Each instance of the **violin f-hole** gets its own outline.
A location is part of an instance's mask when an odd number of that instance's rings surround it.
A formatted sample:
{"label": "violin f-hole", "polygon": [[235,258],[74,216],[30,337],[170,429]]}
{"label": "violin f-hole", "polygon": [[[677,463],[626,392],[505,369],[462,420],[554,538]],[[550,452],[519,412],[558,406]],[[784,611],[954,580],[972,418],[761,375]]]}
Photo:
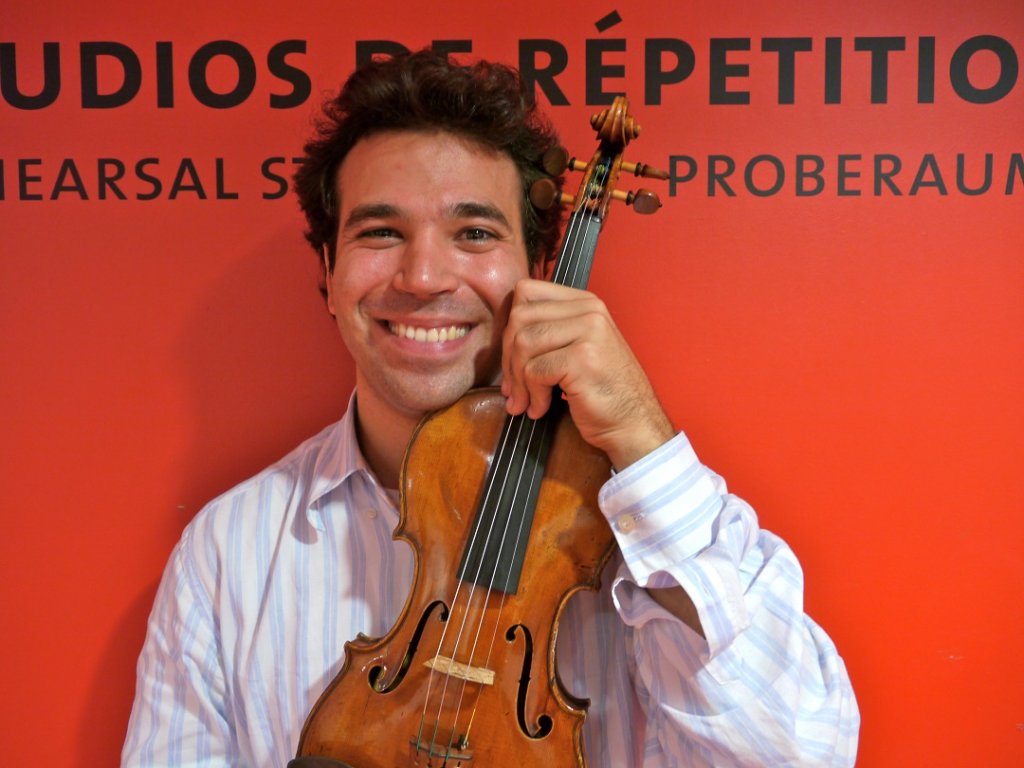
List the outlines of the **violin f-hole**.
{"label": "violin f-hole", "polygon": [[526,708],[528,691],[531,680],[530,670],[532,666],[533,656],[533,641],[532,636],[528,628],[520,623],[509,628],[506,633],[506,638],[510,643],[515,641],[517,634],[522,636],[524,644],[523,662],[522,673],[518,682],[517,709],[517,717],[520,730],[531,739],[542,739],[551,733],[553,726],[553,720],[548,714],[543,713],[537,718],[536,729],[532,730],[527,722]]}
{"label": "violin f-hole", "polygon": [[383,677],[388,669],[383,665],[375,665],[370,668],[368,674],[368,681],[373,690],[382,694],[390,693],[400,684],[406,675],[418,648],[420,639],[431,616],[440,605],[441,610],[437,618],[442,622],[448,621],[449,609],[442,600],[436,600],[428,605],[422,614],[414,632],[401,662],[392,679],[388,681]]}

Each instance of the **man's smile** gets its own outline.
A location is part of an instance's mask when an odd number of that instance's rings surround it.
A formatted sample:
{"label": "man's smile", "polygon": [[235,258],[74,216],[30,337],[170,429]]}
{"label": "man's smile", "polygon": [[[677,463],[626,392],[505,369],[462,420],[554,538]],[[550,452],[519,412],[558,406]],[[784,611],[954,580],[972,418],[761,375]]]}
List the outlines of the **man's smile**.
{"label": "man's smile", "polygon": [[453,325],[434,327],[415,326],[402,323],[388,322],[387,327],[392,334],[399,337],[419,342],[430,343],[444,342],[464,337],[470,329],[470,325]]}

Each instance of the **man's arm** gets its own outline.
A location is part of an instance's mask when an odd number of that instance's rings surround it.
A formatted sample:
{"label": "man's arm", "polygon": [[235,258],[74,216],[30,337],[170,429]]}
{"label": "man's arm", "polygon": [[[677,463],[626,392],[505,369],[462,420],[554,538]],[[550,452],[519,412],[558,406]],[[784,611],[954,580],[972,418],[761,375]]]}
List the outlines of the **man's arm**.
{"label": "man's arm", "polygon": [[[649,380],[611,318],[603,302],[590,293],[542,281],[524,279],[517,286],[503,351],[502,393],[508,398],[508,412],[539,418],[550,406],[552,387],[559,385],[568,402],[573,419],[584,440],[605,452],[616,469],[620,471],[673,438],[673,427],[656,397]],[[699,614],[689,596],[679,586],[652,590],[650,597],[702,636]]]}
{"label": "man's arm", "polygon": [[221,767],[233,764],[228,755],[232,741],[231,730],[225,715],[225,684],[210,599],[200,584],[188,554],[193,529],[189,528],[169,559],[149,620],[146,640],[138,662],[136,693],[121,760],[124,767],[187,765]]}
{"label": "man's arm", "polygon": [[847,672],[832,642],[803,612],[803,578],[798,562],[784,542],[759,528],[753,509],[727,492],[723,481],[700,464],[683,434],[675,436],[646,376],[602,303],[589,293],[536,281],[518,283],[505,339],[502,389],[510,412],[538,417],[549,407],[551,386],[561,387],[582,438],[606,452],[618,472],[602,490],[600,502],[617,539],[625,563],[615,578],[613,595],[620,617],[631,630],[637,691],[656,739],[651,748],[673,760],[703,765],[851,765],[855,757],[859,716]]}
{"label": "man's arm", "polygon": [[[613,478],[603,487],[600,500],[625,560],[614,578],[612,594],[616,610],[628,628],[635,671],[633,681],[648,717],[648,750],[654,765],[664,755],[682,765],[762,766],[767,765],[850,766],[856,756],[859,714],[846,669],[832,641],[803,613],[803,575],[795,556],[782,540],[758,527],[756,515],[746,503],[726,491],[724,481],[701,464],[682,434]],[[651,597],[670,584],[684,591],[697,614],[705,635],[692,631]]]}

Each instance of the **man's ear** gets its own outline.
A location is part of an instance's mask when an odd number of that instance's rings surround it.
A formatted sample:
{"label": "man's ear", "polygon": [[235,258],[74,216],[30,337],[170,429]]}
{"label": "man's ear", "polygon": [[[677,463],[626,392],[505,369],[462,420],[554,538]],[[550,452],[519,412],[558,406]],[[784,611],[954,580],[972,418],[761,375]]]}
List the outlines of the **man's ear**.
{"label": "man's ear", "polygon": [[325,281],[326,301],[328,310],[332,316],[336,315],[331,276],[332,278],[332,272],[329,255],[329,247],[326,243],[322,245],[322,256],[324,269]]}

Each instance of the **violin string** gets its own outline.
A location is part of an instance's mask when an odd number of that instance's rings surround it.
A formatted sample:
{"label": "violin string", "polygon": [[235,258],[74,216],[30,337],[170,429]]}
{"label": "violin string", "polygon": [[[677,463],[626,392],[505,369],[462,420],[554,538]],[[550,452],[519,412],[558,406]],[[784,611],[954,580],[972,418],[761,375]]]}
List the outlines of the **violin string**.
{"label": "violin string", "polygon": [[[581,265],[584,261],[586,237],[573,236],[573,230],[582,227],[586,235],[593,223],[592,217],[575,215],[582,212],[589,195],[584,194],[576,207],[564,240],[565,244],[557,262],[553,277],[554,282],[564,281],[567,274],[572,270],[572,279],[566,284],[575,285]],[[508,437],[512,432],[512,421],[519,421],[512,453],[530,451],[536,432],[537,420],[529,419],[531,425],[524,446],[520,448],[525,416],[507,420],[498,454],[494,460],[497,467],[507,464],[496,501],[497,508],[486,534],[484,552],[490,542],[501,501],[507,489],[511,464],[507,456]],[[506,543],[511,514],[506,519],[484,603],[470,651],[468,664],[472,666],[486,618],[486,613],[498,574],[502,552]],[[455,646],[450,659],[455,661],[470,614],[472,599],[485,560],[481,557],[473,583],[470,587],[463,618],[455,639]],[[463,676],[445,756],[447,760],[458,731],[457,723],[460,717],[468,680]],[[452,678],[451,665],[444,671],[444,683],[439,697],[438,710],[429,749],[436,743],[449,682]],[[522,475],[526,468],[525,461],[519,472],[520,477],[513,487],[513,497],[508,505],[510,510],[515,508],[519,491],[523,486]],[[479,703],[482,686],[478,688],[464,736],[468,739]],[[428,683],[421,720],[421,734],[430,700],[430,692],[436,670],[432,670]],[[484,665],[489,664],[500,623],[497,619],[493,627]],[[485,509],[490,498],[500,471],[494,471],[480,509]],[[463,583],[459,578],[448,614],[453,617]],[[525,521],[522,515],[515,536],[516,547],[521,542]],[[440,640],[437,656],[441,653],[450,625],[447,621]],[[503,589],[496,614],[499,618],[504,608],[506,595]],[[536,481],[536,474],[543,469],[535,462],[528,487]],[[602,188],[608,174],[608,167],[605,163],[602,169],[604,176],[598,183]],[[482,526],[476,526],[469,547],[473,546]],[[566,250],[574,249],[579,243],[579,252],[566,254]]]}
{"label": "violin string", "polygon": [[[497,609],[497,617],[492,628],[490,640],[485,656],[484,667],[489,665],[501,623],[500,619],[505,605],[507,594],[502,590]],[[526,515],[520,515],[518,528],[516,532],[515,547],[518,548],[521,542],[525,525]],[[478,688],[475,702],[471,711],[469,724],[466,731],[467,736],[472,726],[479,704],[481,690]],[[532,474],[525,487],[531,487],[536,481],[538,472],[543,473],[543,468],[536,461],[532,466]],[[463,695],[465,690],[465,682],[463,688]]]}
{"label": "violin string", "polygon": [[[581,216],[588,195],[582,195],[573,212],[565,238],[562,252],[557,261],[553,277],[553,282],[559,282],[559,271],[563,280],[566,273],[572,270],[574,283],[578,276],[580,264],[586,256],[586,238],[573,231],[582,227],[586,235],[593,224],[592,217]],[[508,525],[511,520],[510,515],[503,532],[498,555],[495,559],[495,568],[485,600],[485,611],[489,603],[494,584],[499,575],[497,569],[501,561],[501,552],[504,548]],[[484,666],[489,665],[501,621],[496,620],[493,625],[490,641],[485,657]],[[520,515],[518,528],[515,533],[514,551],[518,551],[525,529],[525,515]],[[468,738],[478,707],[482,688],[478,688],[465,734]],[[470,654],[470,664],[475,656],[479,640],[485,621],[485,614],[482,614]],[[522,473],[526,467],[524,462],[519,479],[515,484],[510,507],[514,510],[519,490],[523,488]],[[528,435],[523,450],[527,453],[532,446],[538,421],[531,419],[533,426]],[[543,468],[535,462],[532,466],[532,475],[525,487],[532,487]],[[467,685],[467,681],[463,679],[457,712],[461,711]],[[503,611],[507,594],[502,591],[496,613],[499,618]],[[607,177],[607,165],[604,165],[604,177],[598,183],[603,187]]]}
{"label": "violin string", "polygon": [[[484,501],[480,506],[481,511],[486,509],[497,479],[501,478],[494,501],[495,509],[481,550],[487,551],[494,532],[502,499],[511,486],[516,494],[522,486],[522,467],[519,478],[513,483],[509,483],[513,457],[523,453],[524,427],[529,422],[530,428],[525,440],[526,445],[531,445],[537,422],[523,415],[507,419],[506,436],[497,455],[493,460],[495,468]],[[476,572],[470,579],[469,593],[459,630],[456,634],[451,658],[455,661],[471,616],[472,602],[477,586],[482,583],[481,576],[486,559],[480,557]],[[468,663],[472,667],[478,639],[484,623],[497,572],[497,567],[507,536],[507,529],[510,518],[506,518],[495,560],[496,566],[491,575],[488,589],[485,594],[484,605],[480,612],[480,619]],[[444,685],[441,691],[432,744],[436,739],[437,730],[440,726],[441,714],[447,694],[447,688],[452,676],[450,668],[444,672]],[[462,688],[455,711],[455,720],[449,740],[448,750],[458,731],[457,721],[461,713],[466,681],[463,676]],[[463,587],[461,578],[451,605],[453,614],[458,603],[458,593]],[[510,448],[506,437],[512,433],[512,426],[518,426]],[[468,548],[471,549],[480,528],[475,532]],[[514,495],[509,507],[514,508],[516,500]],[[447,625],[442,636],[442,647],[447,629]],[[504,476],[500,471],[504,465]]]}
{"label": "violin string", "polygon": [[[581,238],[574,230],[582,228],[585,236],[595,224],[593,217],[580,215],[589,196],[584,194],[574,210],[564,242],[563,250],[559,257],[553,277],[554,281],[564,280],[571,271],[572,276],[568,284],[574,285],[579,278],[580,268],[587,256],[586,237]],[[483,666],[489,666],[500,623],[495,620]],[[503,534],[495,569],[491,579],[491,587],[485,599],[485,611],[490,599],[494,583],[498,576],[497,566],[500,562],[500,552],[504,547],[508,523]],[[468,738],[479,704],[482,689],[478,688],[465,733]],[[482,614],[470,655],[471,663],[476,654],[477,645],[485,622],[485,614]],[[525,524],[525,516],[521,515],[518,529],[515,534],[515,547],[517,551],[522,540]],[[467,686],[467,682],[463,679],[457,712],[461,712]],[[603,188],[608,176],[608,164],[603,164],[603,176],[597,180],[597,185]],[[533,476],[527,485],[528,488],[534,483],[538,472],[543,472],[543,468],[536,463],[532,467]],[[506,595],[502,590],[496,616],[501,617],[505,605]],[[516,484],[513,499],[511,503],[513,509],[516,503],[515,496],[523,485],[521,477]],[[529,451],[536,430],[531,429],[525,450]]]}
{"label": "violin string", "polygon": [[[450,672],[450,667],[442,673],[434,667],[429,677],[425,694],[423,711],[421,715],[420,732],[417,736],[417,742],[419,743],[423,728],[426,723],[431,691],[436,674],[444,674],[444,683],[438,705],[438,711],[434,724],[434,729],[430,743],[431,747],[435,743],[443,709]],[[449,618],[444,624],[435,657],[441,656],[446,638],[454,617],[463,585],[463,579],[456,580],[456,590],[448,604]],[[515,419],[506,419],[495,462],[501,462],[508,451],[509,438],[515,426],[522,430],[521,421],[517,424]],[[485,509],[490,500],[498,474],[497,470],[492,475],[480,506],[481,510]],[[472,602],[472,596],[476,585],[474,581],[469,588],[470,594],[466,603],[466,608],[458,635],[462,633]],[[477,525],[474,530],[467,548],[471,551],[483,526]],[[460,641],[456,637],[456,651]],[[454,651],[450,658],[455,659]],[[491,528],[495,522],[492,518]],[[518,437],[512,442],[517,442]],[[477,575],[479,577],[479,565]]]}
{"label": "violin string", "polygon": [[[504,549],[507,537],[507,528],[511,520],[511,514],[507,514],[505,521],[505,529],[502,533],[498,554],[495,558],[495,566],[490,576],[489,585],[469,656],[469,663],[472,664],[483,628],[486,622],[486,613],[495,582],[498,577],[498,565],[501,560],[501,554]],[[531,428],[523,446],[521,439],[522,431],[518,432],[516,441],[512,451],[512,455],[522,455],[532,444],[537,422],[531,419]],[[519,476],[513,485],[513,497],[508,504],[508,509],[514,509],[517,502],[518,491],[522,486],[522,474],[525,469],[525,461],[520,469]],[[508,487],[511,463],[508,464],[496,502],[499,506],[505,496]],[[466,733],[467,737],[471,729],[479,703],[481,690],[478,689],[473,706],[470,712]],[[489,662],[500,621],[496,620],[493,625],[491,641],[486,656],[485,667]],[[463,680],[456,709],[457,716],[461,715],[462,707],[465,697],[467,682]],[[504,605],[505,595],[503,591],[496,614],[501,615]],[[566,246],[575,241],[569,232],[565,239]],[[503,453],[495,458],[495,463],[505,461],[506,457]],[[564,247],[563,252],[558,261],[559,265],[565,262]],[[456,645],[456,651],[460,644],[461,630]],[[487,543],[489,543],[491,532],[489,530]],[[576,224],[575,218],[569,227]],[[468,619],[468,606],[466,616]],[[524,419],[525,424],[525,417],[517,417]],[[476,576],[480,575],[479,570]]]}
{"label": "violin string", "polygon": [[[581,248],[577,258],[573,267],[573,274],[571,279],[566,283],[578,288],[584,288],[585,286],[576,284],[579,277],[579,270],[586,260],[585,248],[582,246],[587,242],[585,237],[581,239]],[[607,182],[611,172],[611,164],[607,162],[602,162],[601,166],[603,175],[595,182],[602,191],[606,190]],[[590,226],[599,226],[595,217],[587,216],[585,226],[586,234],[589,234]]]}
{"label": "violin string", "polygon": [[[450,662],[443,672],[432,669],[424,702],[424,708],[421,718],[421,731],[430,701],[430,693],[435,674],[442,674],[443,682],[438,700],[438,707],[434,722],[430,743],[431,749],[436,744],[449,683],[452,676],[452,666]],[[464,583],[461,577],[457,582],[456,591],[449,603],[449,617],[442,632],[435,658],[440,657],[443,650],[448,631],[453,625]],[[462,621],[456,634],[455,647],[449,658],[455,662],[460,641],[472,603],[473,594],[476,587],[475,582],[471,582]],[[514,425],[511,420],[506,420],[499,456],[503,454]],[[492,476],[480,507],[481,511],[486,508],[494,486],[494,481],[497,476],[497,470]],[[452,728],[447,740],[445,759],[447,759],[457,732],[457,723],[452,723]],[[467,550],[471,551],[483,525],[479,519],[474,529]],[[490,524],[493,529],[494,520]],[[489,539],[490,530],[487,535]]]}
{"label": "violin string", "polygon": [[[494,501],[495,509],[481,552],[481,556],[475,573],[472,578],[472,584],[463,617],[452,654],[453,660],[462,645],[462,639],[471,615],[472,598],[477,586],[481,584],[481,577],[485,563],[483,553],[489,549],[490,544],[506,490],[511,486],[517,492],[521,485],[522,468],[520,470],[520,478],[510,485],[509,478],[513,464],[513,457],[520,454],[524,428],[529,421],[530,435],[525,439],[528,445],[532,440],[532,434],[536,428],[536,422],[522,415],[508,419],[518,425],[512,447],[494,459],[495,466],[494,479],[498,477],[500,468],[504,466],[504,474]],[[503,529],[495,561],[495,565],[484,598],[484,604],[480,611],[480,616],[467,664],[472,666],[481,629],[486,620],[486,614],[498,564],[507,537]],[[455,711],[453,726],[453,739],[461,711],[467,681],[464,676]],[[506,516],[504,529],[507,529],[510,517]],[[516,503],[513,496],[512,507]],[[447,678],[445,682],[446,688],[449,681]]]}
{"label": "violin string", "polygon": [[[484,604],[468,656],[470,665],[474,663],[481,635],[485,626],[487,613],[496,580],[500,574],[498,570],[502,553],[508,540],[508,528],[514,515],[508,513],[505,517],[505,522],[495,559],[495,566],[490,576],[489,586],[484,598]],[[503,589],[501,593],[491,634],[491,641],[483,663],[485,668],[489,665],[494,642],[500,623],[500,618],[507,594]],[[519,470],[519,476],[512,485],[512,498],[507,501],[509,511],[516,509],[519,491],[528,486],[522,480],[528,463],[524,461]],[[530,424],[529,432],[525,438],[526,447],[517,447],[517,453],[524,454],[533,443],[539,421],[524,416],[519,417]],[[469,719],[464,733],[467,740],[475,718],[482,687],[478,687],[473,706],[470,710]],[[462,682],[456,712],[457,718],[461,713],[468,681],[464,678]],[[525,516],[519,515],[519,527],[521,532]],[[534,463],[534,477],[529,478],[531,483],[536,479],[536,463]],[[503,488],[498,501],[506,495]],[[516,543],[521,539],[517,536]]]}

